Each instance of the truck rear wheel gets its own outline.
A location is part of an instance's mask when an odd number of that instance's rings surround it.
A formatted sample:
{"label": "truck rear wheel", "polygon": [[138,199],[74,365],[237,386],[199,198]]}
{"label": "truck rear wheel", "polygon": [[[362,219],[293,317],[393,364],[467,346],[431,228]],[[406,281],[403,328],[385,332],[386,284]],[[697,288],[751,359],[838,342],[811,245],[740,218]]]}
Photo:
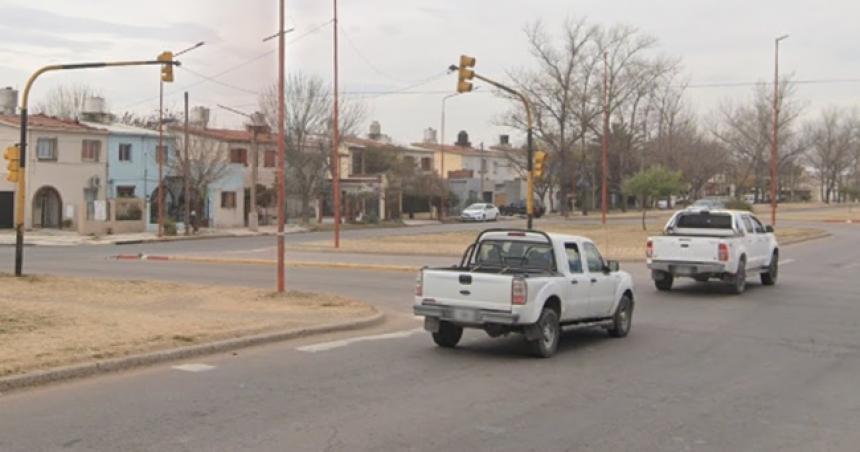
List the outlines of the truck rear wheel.
{"label": "truck rear wheel", "polygon": [[741,294],[745,291],[746,285],[746,261],[744,257],[742,257],[738,265],[738,270],[732,281],[731,292],[734,294]]}
{"label": "truck rear wheel", "polygon": [[432,334],[434,342],[439,346],[447,348],[453,348],[457,345],[463,334],[463,328],[457,325],[442,320],[439,325],[439,330]]}
{"label": "truck rear wheel", "polygon": [[670,291],[672,287],[674,277],[669,273],[663,272],[660,279],[656,279],[654,280],[656,288],[661,291]]}
{"label": "truck rear wheel", "polygon": [[537,323],[540,334],[540,338],[530,341],[533,354],[538,357],[545,358],[551,357],[557,350],[560,334],[559,317],[555,310],[545,307],[542,311]]}

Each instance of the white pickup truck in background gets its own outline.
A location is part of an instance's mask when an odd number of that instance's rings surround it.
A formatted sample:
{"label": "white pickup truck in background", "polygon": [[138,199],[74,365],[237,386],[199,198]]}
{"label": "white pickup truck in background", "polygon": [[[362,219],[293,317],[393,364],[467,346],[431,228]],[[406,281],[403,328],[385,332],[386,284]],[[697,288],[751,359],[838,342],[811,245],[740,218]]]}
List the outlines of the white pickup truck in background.
{"label": "white pickup truck in background", "polygon": [[702,283],[714,278],[730,284],[733,292],[739,294],[745,290],[748,275],[758,273],[763,285],[773,285],[777,282],[779,261],[779,248],[771,226],[764,226],[751,212],[724,210],[710,210],[693,208],[676,212],[666,225],[662,236],[649,237],[646,246],[647,265],[652,270],[652,277],[658,290],[665,291],[671,290],[675,277],[690,277]]}
{"label": "white pickup truck in background", "polygon": [[432,333],[434,341],[441,347],[456,347],[465,328],[481,328],[493,338],[513,332],[523,333],[537,356],[548,357],[555,353],[563,326],[604,326],[613,337],[625,337],[630,330],[634,303],[632,280],[629,274],[618,270],[618,262],[604,261],[594,243],[588,238],[514,229],[490,229],[479,234],[475,242],[469,246],[458,265],[447,268],[422,268],[417,277],[414,314],[425,317],[425,328]]}

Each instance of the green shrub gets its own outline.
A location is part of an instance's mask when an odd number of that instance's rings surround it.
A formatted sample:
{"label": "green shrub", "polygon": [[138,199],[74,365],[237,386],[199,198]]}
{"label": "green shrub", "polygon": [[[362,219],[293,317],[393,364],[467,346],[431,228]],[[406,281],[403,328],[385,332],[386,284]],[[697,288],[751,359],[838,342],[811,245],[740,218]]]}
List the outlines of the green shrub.
{"label": "green shrub", "polygon": [[164,224],[163,229],[164,235],[171,236],[177,236],[177,226],[175,220],[168,218],[164,220]]}
{"label": "green shrub", "polygon": [[752,211],[753,207],[751,204],[739,199],[731,199],[725,202],[725,208],[732,210],[739,210]]}

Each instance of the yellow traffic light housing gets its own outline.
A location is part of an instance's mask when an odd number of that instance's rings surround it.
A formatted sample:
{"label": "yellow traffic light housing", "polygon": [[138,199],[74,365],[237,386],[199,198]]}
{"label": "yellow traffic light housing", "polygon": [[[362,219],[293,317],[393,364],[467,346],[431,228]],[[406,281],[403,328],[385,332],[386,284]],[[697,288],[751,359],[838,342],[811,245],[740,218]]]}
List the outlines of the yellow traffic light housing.
{"label": "yellow traffic light housing", "polygon": [[18,182],[20,171],[20,152],[18,144],[7,147],[4,153],[4,159],[8,161],[6,168],[7,168],[7,173],[6,180],[10,182]]}
{"label": "yellow traffic light housing", "polygon": [[173,73],[173,53],[170,51],[164,51],[159,55],[157,59],[166,64],[162,64],[161,71],[161,80],[164,82],[174,82]]}
{"label": "yellow traffic light housing", "polygon": [[474,69],[476,62],[476,58],[465,55],[461,55],[459,64],[458,77],[457,92],[462,93],[472,91],[473,86],[471,81],[475,74]]}
{"label": "yellow traffic light housing", "polygon": [[548,154],[543,151],[536,151],[534,155],[534,161],[533,172],[534,176],[538,178],[542,177],[547,157],[548,159]]}

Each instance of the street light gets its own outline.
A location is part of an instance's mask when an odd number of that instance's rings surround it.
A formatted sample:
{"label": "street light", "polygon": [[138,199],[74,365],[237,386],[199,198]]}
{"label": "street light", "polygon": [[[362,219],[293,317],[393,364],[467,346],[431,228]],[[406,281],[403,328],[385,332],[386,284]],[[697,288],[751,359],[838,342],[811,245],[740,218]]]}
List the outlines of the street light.
{"label": "street light", "polygon": [[[158,213],[158,236],[162,238],[164,231],[164,179],[164,171],[163,167],[167,154],[164,150],[163,141],[163,94],[164,76],[162,75],[159,80],[159,139],[158,146],[156,150],[156,158],[158,165],[158,180],[159,182],[157,191]],[[173,54],[173,58],[191,51],[204,45],[205,41],[200,41],[192,46]],[[189,218],[185,218],[186,224],[186,229]],[[172,78],[167,81],[172,81]]]}
{"label": "street light", "polygon": [[[440,153],[440,175],[444,182],[446,178],[445,165],[445,152],[444,148],[446,119],[445,121],[446,104],[447,100],[454,97],[464,94],[460,92],[456,92],[443,96],[441,103],[441,110],[440,133],[439,145]],[[447,211],[447,199],[443,199],[443,211]],[[480,87],[473,87],[472,91],[477,91]],[[447,192],[447,186],[446,188],[446,194]]]}
{"label": "street light", "polygon": [[774,78],[774,89],[772,113],[773,122],[772,127],[771,164],[770,198],[771,196],[771,224],[775,226],[776,220],[777,200],[778,196],[777,191],[777,186],[778,144],[778,117],[779,107],[778,103],[779,91],[779,71],[778,67],[779,47],[779,42],[789,37],[788,33],[775,38],[775,55]]}

